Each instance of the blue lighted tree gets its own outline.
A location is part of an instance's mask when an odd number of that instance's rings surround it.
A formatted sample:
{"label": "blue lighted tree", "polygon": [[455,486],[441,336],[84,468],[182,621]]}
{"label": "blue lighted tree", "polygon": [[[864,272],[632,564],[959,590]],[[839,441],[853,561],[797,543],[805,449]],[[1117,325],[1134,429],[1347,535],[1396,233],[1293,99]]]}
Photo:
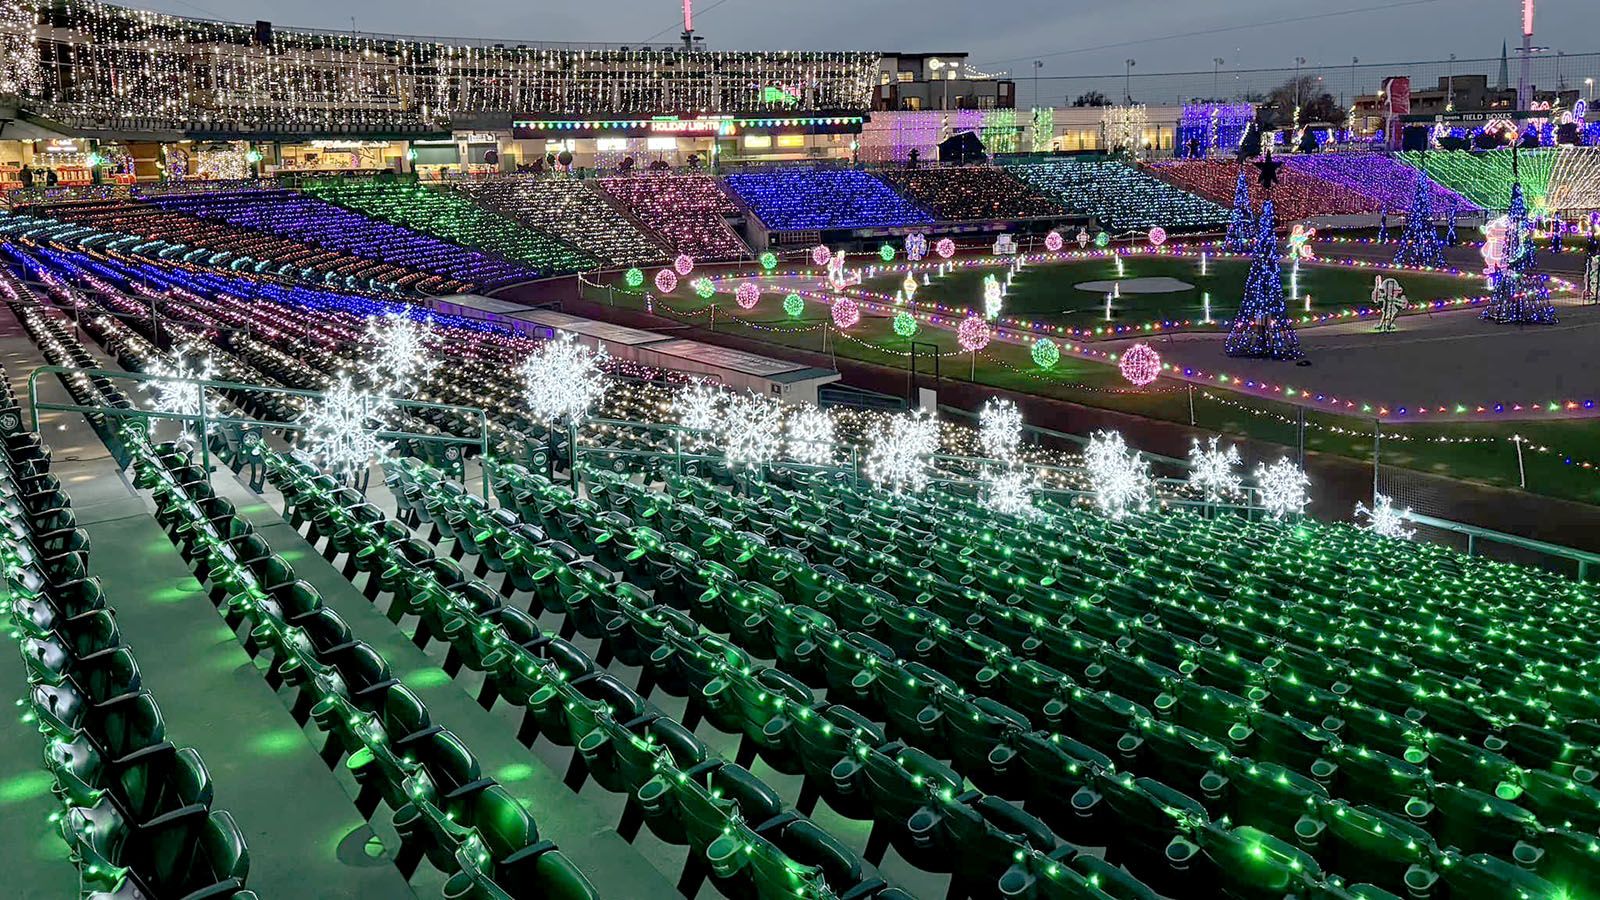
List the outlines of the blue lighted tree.
{"label": "blue lighted tree", "polygon": [[1416,193],[1394,258],[1395,265],[1441,266],[1445,263],[1443,253],[1433,220],[1432,203],[1432,183],[1425,171],[1418,172]]}
{"label": "blue lighted tree", "polygon": [[1453,247],[1459,244],[1456,228],[1458,213],[1458,199],[1453,193],[1450,197],[1447,216],[1447,228],[1445,238],[1446,245]]}
{"label": "blue lighted tree", "polygon": [[1549,293],[1548,276],[1538,268],[1526,206],[1520,182],[1513,182],[1507,216],[1505,263],[1491,276],[1492,288],[1488,305],[1480,316],[1485,320],[1505,324],[1552,324],[1558,321]]}
{"label": "blue lighted tree", "polygon": [[1223,243],[1223,249],[1232,253],[1245,253],[1250,251],[1255,237],[1254,217],[1251,209],[1247,173],[1241,165],[1237,182],[1232,212]]}
{"label": "blue lighted tree", "polygon": [[1225,343],[1225,351],[1228,356],[1266,358],[1284,360],[1296,359],[1302,355],[1298,336],[1287,314],[1283,285],[1279,244],[1275,231],[1273,204],[1269,198],[1264,204],[1240,308]]}

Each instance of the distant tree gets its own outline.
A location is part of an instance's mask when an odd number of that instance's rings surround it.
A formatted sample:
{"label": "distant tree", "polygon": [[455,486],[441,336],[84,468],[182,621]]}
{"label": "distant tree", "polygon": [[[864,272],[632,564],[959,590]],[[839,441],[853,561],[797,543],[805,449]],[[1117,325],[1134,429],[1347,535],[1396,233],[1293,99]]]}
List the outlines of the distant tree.
{"label": "distant tree", "polygon": [[1104,107],[1112,105],[1111,101],[1101,92],[1096,90],[1091,90],[1079,95],[1071,104],[1075,107]]}
{"label": "distant tree", "polygon": [[1289,126],[1295,123],[1295,111],[1298,105],[1300,123],[1325,122],[1336,125],[1344,124],[1347,115],[1346,111],[1331,94],[1323,90],[1322,83],[1315,76],[1303,75],[1298,78],[1292,78],[1275,88],[1262,99],[1261,116],[1268,126]]}

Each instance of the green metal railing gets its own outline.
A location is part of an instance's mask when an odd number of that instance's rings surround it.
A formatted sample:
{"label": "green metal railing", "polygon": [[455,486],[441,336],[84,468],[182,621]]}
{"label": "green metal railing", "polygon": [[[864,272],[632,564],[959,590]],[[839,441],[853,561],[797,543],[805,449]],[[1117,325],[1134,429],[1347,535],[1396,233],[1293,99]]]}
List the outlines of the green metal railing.
{"label": "green metal railing", "polygon": [[1592,565],[1600,568],[1600,554],[1510,534],[1451,520],[1406,511],[1401,514],[1405,519],[1421,525],[1466,536],[1466,554],[1470,557],[1477,553],[1479,542],[1499,544],[1533,552],[1575,563],[1578,581],[1588,581]]}
{"label": "green metal railing", "polygon": [[[74,412],[148,422],[166,420],[192,424],[199,435],[207,435],[214,425],[259,430],[306,431],[308,426],[304,422],[265,420],[232,415],[222,408],[213,409],[208,391],[281,395],[313,399],[326,398],[325,392],[275,386],[258,385],[103,369],[48,365],[34,369],[27,380],[31,430],[38,432],[40,411]],[[43,375],[78,376],[143,383],[176,383],[198,387],[197,412],[193,414],[47,401],[39,399],[38,380]],[[477,419],[480,434],[475,437],[377,429],[373,434],[381,440],[403,440],[455,446],[477,447],[483,459],[488,459],[491,448],[488,412],[482,408],[409,400],[393,400],[397,409],[430,409],[462,413]],[[199,440],[203,467],[210,469],[209,441]],[[490,494],[489,474],[486,468],[482,474],[482,489],[486,499]]]}

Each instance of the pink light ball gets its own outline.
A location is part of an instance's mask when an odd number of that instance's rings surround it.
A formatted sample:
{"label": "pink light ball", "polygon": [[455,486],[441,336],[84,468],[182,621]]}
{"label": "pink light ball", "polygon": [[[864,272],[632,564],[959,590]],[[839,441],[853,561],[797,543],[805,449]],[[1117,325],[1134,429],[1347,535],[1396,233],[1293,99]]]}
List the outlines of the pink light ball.
{"label": "pink light ball", "polygon": [[760,299],[760,289],[753,281],[745,281],[738,285],[735,294],[736,302],[743,309],[752,309]]}
{"label": "pink light ball", "polygon": [[831,311],[832,320],[835,326],[841,329],[847,329],[858,323],[861,317],[861,311],[856,301],[849,297],[842,296],[834,299]]}
{"label": "pink light ball", "polygon": [[1062,235],[1057,231],[1050,231],[1045,238],[1045,246],[1048,252],[1058,252],[1062,249],[1064,242]]}
{"label": "pink light ball", "polygon": [[975,314],[971,314],[958,325],[957,336],[959,345],[966,351],[975,352],[987,346],[991,338],[991,332],[987,323],[982,317]]}
{"label": "pink light ball", "polygon": [[654,276],[654,284],[657,290],[662,293],[670,293],[675,290],[678,285],[678,278],[672,269],[664,268],[657,271]]}
{"label": "pink light ball", "polygon": [[1123,354],[1118,363],[1121,373],[1131,384],[1141,387],[1155,381],[1161,370],[1161,358],[1157,352],[1144,343],[1139,343],[1128,348]]}
{"label": "pink light ball", "polygon": [[1165,243],[1167,239],[1167,234],[1164,228],[1160,226],[1155,226],[1150,229],[1148,233],[1148,240],[1151,245],[1155,247],[1159,247]]}
{"label": "pink light ball", "polygon": [[945,259],[949,259],[954,255],[956,247],[954,241],[950,238],[946,237],[939,240],[936,245],[936,251],[941,258]]}
{"label": "pink light ball", "polygon": [[686,254],[679,254],[674,261],[674,268],[679,276],[686,276],[693,271],[695,264],[694,258],[690,255]]}
{"label": "pink light ball", "polygon": [[814,265],[821,266],[827,265],[832,256],[832,252],[824,245],[818,245],[811,250],[811,258]]}

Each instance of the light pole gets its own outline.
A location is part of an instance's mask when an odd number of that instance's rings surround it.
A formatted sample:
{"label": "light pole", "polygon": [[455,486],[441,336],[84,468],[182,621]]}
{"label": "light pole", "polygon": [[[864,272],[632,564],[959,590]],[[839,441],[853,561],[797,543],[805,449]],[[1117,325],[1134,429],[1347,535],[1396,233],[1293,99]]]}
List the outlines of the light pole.
{"label": "light pole", "polygon": [[1220,100],[1219,91],[1219,80],[1220,66],[1224,63],[1224,59],[1220,57],[1214,58],[1213,100]]}
{"label": "light pole", "polygon": [[928,61],[929,68],[933,71],[935,77],[943,82],[942,95],[941,110],[948,111],[948,80],[940,72],[947,67],[953,67],[954,64],[948,64],[943,61],[936,58],[933,58]]}
{"label": "light pole", "polygon": [[1131,58],[1125,59],[1125,105],[1132,105],[1131,90],[1131,68],[1136,65],[1136,60]]}
{"label": "light pole", "polygon": [[1042,60],[1037,59],[1033,61],[1034,78],[1033,93],[1033,107],[1037,108],[1039,99],[1039,72],[1042,68],[1044,64]]}
{"label": "light pole", "polygon": [[1301,68],[1307,61],[1304,57],[1297,56],[1295,59],[1296,64],[1295,73],[1295,105],[1293,113],[1293,127],[1298,130],[1300,120],[1301,92],[1300,74]]}
{"label": "light pole", "polygon": [[1585,83],[1587,91],[1587,99],[1591,106],[1594,98],[1594,79],[1591,77],[1585,79]]}
{"label": "light pole", "polygon": [[1456,58],[1456,53],[1449,53],[1449,65],[1447,69],[1447,91],[1446,112],[1452,112],[1454,107],[1453,100],[1453,65]]}

